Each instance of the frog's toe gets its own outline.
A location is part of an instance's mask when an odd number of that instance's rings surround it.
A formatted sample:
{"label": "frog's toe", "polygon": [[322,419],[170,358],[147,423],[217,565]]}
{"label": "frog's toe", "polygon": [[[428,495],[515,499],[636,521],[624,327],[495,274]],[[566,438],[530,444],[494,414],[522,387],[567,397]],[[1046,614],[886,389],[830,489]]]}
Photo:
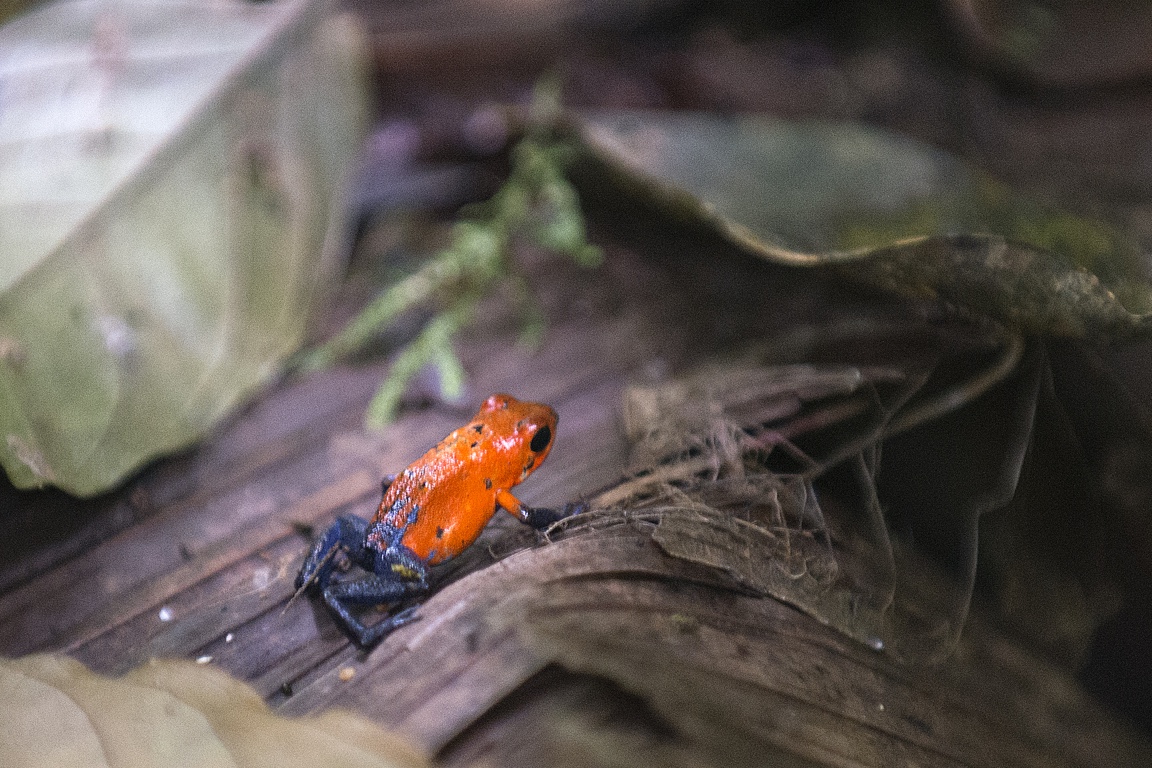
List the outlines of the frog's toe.
{"label": "frog's toe", "polygon": [[413,622],[419,620],[418,610],[420,606],[416,605],[404,609],[390,616],[387,621],[390,623],[393,629],[400,627]]}

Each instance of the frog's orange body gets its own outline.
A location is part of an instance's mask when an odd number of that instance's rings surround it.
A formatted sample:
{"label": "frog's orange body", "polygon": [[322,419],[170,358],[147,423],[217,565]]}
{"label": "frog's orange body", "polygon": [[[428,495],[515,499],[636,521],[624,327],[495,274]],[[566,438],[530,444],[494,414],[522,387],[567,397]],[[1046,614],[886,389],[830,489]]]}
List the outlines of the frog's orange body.
{"label": "frog's orange body", "polygon": [[[469,424],[459,428],[398,475],[385,482],[384,496],[371,523],[354,515],[340,516],[313,548],[296,579],[297,588],[317,591],[351,637],[364,647],[373,644],[394,629],[416,618],[413,606],[369,627],[351,612],[349,605],[392,604],[424,595],[429,591],[429,567],[454,557],[473,543],[499,507],[539,529],[576,510],[557,511],[527,507],[509,491],[543,463],[551,449],[559,417],[548,405],[519,401],[507,395],[495,394],[486,401]],[[369,573],[361,578],[345,580],[334,579],[337,570],[347,570],[355,564]]]}
{"label": "frog's orange body", "polygon": [[[525,507],[509,490],[530,475],[549,455],[558,419],[556,412],[548,405],[519,401],[505,394],[491,395],[469,424],[456,430],[403,471],[389,484],[372,524],[383,523],[381,531],[401,531],[400,543],[431,565],[454,557],[473,543],[500,506],[521,518]],[[385,542],[369,533],[369,543],[378,545]]]}

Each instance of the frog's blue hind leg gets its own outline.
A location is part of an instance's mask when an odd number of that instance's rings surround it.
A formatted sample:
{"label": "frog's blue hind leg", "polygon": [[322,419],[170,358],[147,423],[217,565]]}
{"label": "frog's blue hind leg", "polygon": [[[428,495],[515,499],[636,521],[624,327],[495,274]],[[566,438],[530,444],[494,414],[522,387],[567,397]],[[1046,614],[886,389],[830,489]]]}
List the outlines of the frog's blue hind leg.
{"label": "frog's blue hind leg", "polygon": [[329,584],[334,570],[346,571],[354,564],[371,570],[372,556],[365,543],[368,521],[354,515],[346,515],[338,518],[315,544],[295,580],[295,587],[298,591],[305,584],[309,592],[322,592]]}
{"label": "frog's blue hind leg", "polygon": [[363,578],[330,584],[323,591],[323,599],[328,608],[339,620],[348,635],[363,648],[373,645],[394,630],[417,619],[415,605],[371,625],[366,625],[350,611],[349,605],[367,605],[390,604],[425,595],[429,590],[428,566],[406,547],[393,546],[376,556],[372,574]]}

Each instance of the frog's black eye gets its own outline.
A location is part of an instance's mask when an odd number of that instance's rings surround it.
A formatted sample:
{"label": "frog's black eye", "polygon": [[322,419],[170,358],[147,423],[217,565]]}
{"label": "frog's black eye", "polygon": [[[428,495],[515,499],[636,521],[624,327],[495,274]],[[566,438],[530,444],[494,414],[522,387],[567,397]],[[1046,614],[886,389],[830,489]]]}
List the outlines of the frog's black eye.
{"label": "frog's black eye", "polygon": [[534,435],[530,443],[530,450],[534,452],[539,452],[543,450],[550,444],[552,437],[551,429],[545,425]]}

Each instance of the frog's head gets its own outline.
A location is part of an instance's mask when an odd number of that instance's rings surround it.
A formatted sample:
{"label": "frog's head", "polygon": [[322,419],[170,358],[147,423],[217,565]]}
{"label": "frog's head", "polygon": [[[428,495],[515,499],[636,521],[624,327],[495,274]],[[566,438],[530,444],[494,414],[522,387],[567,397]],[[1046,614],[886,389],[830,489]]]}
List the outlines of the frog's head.
{"label": "frog's head", "polygon": [[558,416],[554,409],[544,404],[518,400],[507,394],[494,394],[485,401],[475,420],[488,423],[499,436],[501,448],[515,453],[523,469],[516,482],[520,482],[535,470],[548,456],[555,439]]}

